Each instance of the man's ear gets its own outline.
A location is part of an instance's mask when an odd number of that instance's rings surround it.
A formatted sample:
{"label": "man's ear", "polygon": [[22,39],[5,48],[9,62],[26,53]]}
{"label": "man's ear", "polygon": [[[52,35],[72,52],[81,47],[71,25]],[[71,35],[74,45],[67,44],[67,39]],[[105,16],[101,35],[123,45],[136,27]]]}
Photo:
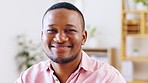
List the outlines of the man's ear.
{"label": "man's ear", "polygon": [[84,45],[87,39],[87,31],[85,29],[82,33],[82,43],[80,44]]}

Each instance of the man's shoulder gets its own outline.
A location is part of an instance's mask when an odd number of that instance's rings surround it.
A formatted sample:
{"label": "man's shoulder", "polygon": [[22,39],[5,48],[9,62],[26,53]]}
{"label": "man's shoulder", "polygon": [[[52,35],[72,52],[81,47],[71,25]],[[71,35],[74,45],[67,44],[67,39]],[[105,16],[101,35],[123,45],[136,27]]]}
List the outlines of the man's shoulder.
{"label": "man's shoulder", "polygon": [[92,71],[93,75],[95,72],[96,76],[101,76],[99,75],[105,76],[109,76],[109,77],[113,75],[119,75],[120,74],[118,70],[116,68],[109,64],[105,62],[93,60],[93,66],[95,66],[93,69],[93,73]]}
{"label": "man's shoulder", "polygon": [[93,72],[100,73],[104,74],[102,73],[106,74],[104,73],[108,74],[106,73],[112,73],[110,72],[115,73],[119,72],[118,71],[116,68],[109,64],[105,62],[99,60],[95,60],[91,59],[91,63],[89,64],[90,70]]}
{"label": "man's shoulder", "polygon": [[[101,61],[93,60],[91,58],[91,63],[89,65],[89,70],[92,70],[90,71],[85,71],[85,74],[83,75],[87,76],[87,81],[89,77],[91,81],[92,77],[95,77],[95,80],[94,78],[92,79],[96,81],[96,83],[102,82],[101,83],[103,82],[104,83],[108,82],[106,83],[110,82],[108,83],[117,83],[115,82],[122,83],[126,83],[124,79],[118,70],[114,67],[107,63]],[[87,75],[88,73],[88,77]]]}
{"label": "man's shoulder", "polygon": [[[45,73],[45,70],[47,70],[49,62],[51,61],[48,60],[46,61],[42,61],[36,64],[35,64],[26,70],[21,73],[20,76],[16,81],[16,83],[22,83],[22,81],[25,81],[25,83],[33,83],[33,81],[36,79],[40,79],[38,78],[42,77],[44,71]],[[32,80],[33,78],[34,80]]]}
{"label": "man's shoulder", "polygon": [[83,65],[86,70],[91,71],[93,72],[98,70],[101,71],[102,70],[103,71],[114,70],[115,68],[106,62],[105,62],[98,60],[94,59],[90,57],[83,51],[82,65]]}
{"label": "man's shoulder", "polygon": [[97,60],[92,60],[92,63],[91,63],[94,68],[92,69],[95,71],[101,72],[105,72],[116,71],[116,69],[111,65],[105,62],[104,62]]}
{"label": "man's shoulder", "polygon": [[24,72],[28,72],[33,71],[33,73],[41,72],[48,68],[49,62],[49,60],[45,60],[47,61],[42,61],[38,63],[33,65]]}

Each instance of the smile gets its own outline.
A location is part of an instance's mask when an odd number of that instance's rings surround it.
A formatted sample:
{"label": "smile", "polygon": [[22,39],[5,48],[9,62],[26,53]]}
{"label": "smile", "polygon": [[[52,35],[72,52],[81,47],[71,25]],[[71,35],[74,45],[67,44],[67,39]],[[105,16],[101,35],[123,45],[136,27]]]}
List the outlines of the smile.
{"label": "smile", "polygon": [[58,50],[62,50],[60,51],[64,50],[63,51],[73,47],[74,46],[66,45],[51,45],[50,47],[55,49]]}

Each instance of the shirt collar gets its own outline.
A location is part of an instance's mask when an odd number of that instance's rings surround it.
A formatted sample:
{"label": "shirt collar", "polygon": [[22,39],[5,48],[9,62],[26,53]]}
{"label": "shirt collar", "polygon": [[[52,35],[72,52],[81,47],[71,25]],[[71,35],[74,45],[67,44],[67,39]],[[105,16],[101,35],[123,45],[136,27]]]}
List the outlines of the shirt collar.
{"label": "shirt collar", "polygon": [[45,70],[52,70],[51,64],[51,60],[49,60],[51,59],[47,60],[47,64],[44,69]]}
{"label": "shirt collar", "polygon": [[89,66],[92,65],[92,61],[88,55],[86,54],[87,53],[82,50],[82,58],[79,68],[82,68],[87,71],[93,72],[92,68]]}

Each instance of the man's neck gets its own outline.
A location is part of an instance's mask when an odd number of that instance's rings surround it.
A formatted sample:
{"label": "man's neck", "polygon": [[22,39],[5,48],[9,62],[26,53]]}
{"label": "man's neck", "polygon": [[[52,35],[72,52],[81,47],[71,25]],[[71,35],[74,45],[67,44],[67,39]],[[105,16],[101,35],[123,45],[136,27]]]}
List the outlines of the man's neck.
{"label": "man's neck", "polygon": [[54,63],[53,61],[52,66],[55,72],[56,77],[57,76],[61,83],[66,83],[66,82],[72,73],[73,73],[77,70],[79,65],[81,61],[81,56],[77,56],[77,58],[70,62],[66,64],[62,64]]}

